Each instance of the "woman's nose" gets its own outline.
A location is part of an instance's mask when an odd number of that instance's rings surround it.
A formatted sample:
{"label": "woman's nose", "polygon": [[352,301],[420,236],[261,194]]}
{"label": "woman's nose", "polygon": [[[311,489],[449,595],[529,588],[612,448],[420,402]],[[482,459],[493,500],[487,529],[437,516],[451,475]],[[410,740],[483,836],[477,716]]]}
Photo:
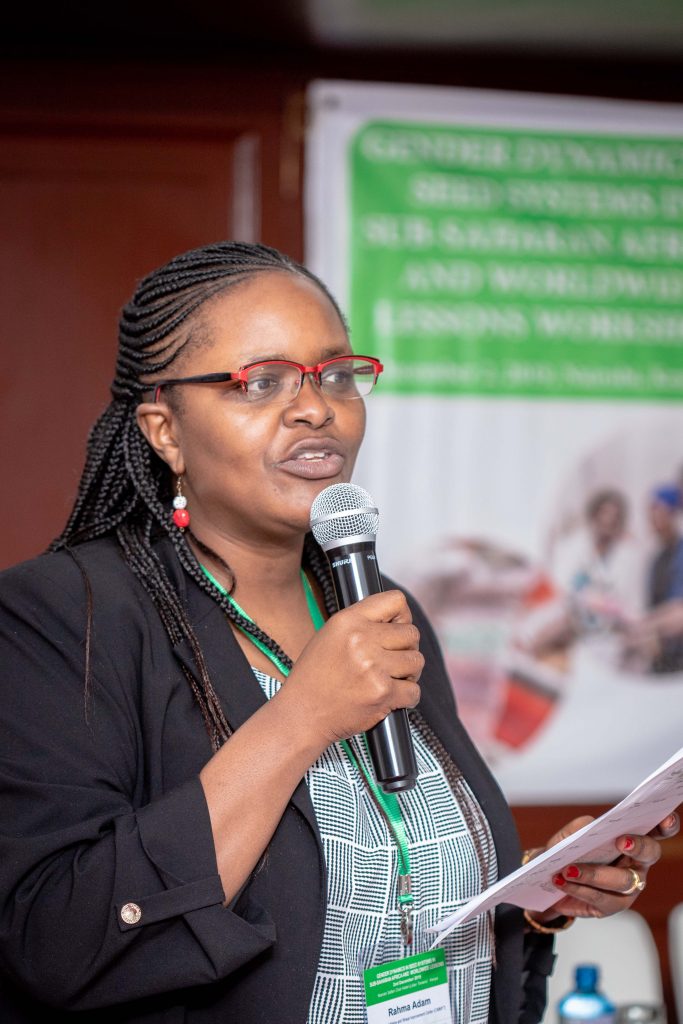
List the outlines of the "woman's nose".
{"label": "woman's nose", "polygon": [[312,373],[302,375],[301,385],[296,395],[286,407],[286,414],[294,420],[312,422],[317,424],[326,422],[334,417],[334,413],[328,398]]}

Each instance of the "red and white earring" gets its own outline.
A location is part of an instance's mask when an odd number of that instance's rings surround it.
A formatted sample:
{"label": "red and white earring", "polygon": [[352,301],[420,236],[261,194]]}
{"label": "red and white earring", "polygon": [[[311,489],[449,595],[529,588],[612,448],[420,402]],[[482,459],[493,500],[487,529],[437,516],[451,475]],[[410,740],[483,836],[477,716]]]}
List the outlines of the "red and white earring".
{"label": "red and white earring", "polygon": [[178,476],[177,481],[177,491],[176,495],[173,499],[173,504],[174,510],[172,516],[174,524],[182,531],[190,525],[190,516],[187,510],[187,499],[182,493],[182,476]]}

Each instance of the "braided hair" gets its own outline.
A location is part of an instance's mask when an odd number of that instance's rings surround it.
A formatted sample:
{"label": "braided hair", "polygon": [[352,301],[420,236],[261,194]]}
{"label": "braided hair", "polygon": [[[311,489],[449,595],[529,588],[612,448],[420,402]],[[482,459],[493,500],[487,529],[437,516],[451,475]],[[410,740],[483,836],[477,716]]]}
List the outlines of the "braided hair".
{"label": "braided hair", "polygon": [[[153,538],[167,534],[184,569],[220,606],[234,624],[265,644],[288,668],[293,664],[287,654],[251,620],[242,615],[204,574],[182,530],[174,524],[168,510],[172,480],[170,469],[148,444],[137,424],[136,408],[155,376],[165,370],[197,337],[198,311],[210,299],[253,274],[276,271],[303,276],[314,282],[345,322],[339,307],[323,283],[306,268],[269,246],[225,240],[180,254],[142,279],[121,316],[115,377],[111,387],[112,400],[92,428],[88,438],[85,463],[75,502],[64,530],[49,546],[53,552],[64,548],[79,565],[85,582],[88,612],[85,642],[86,672],[86,714],[88,705],[92,604],[91,587],[73,546],[108,535],[116,537],[124,558],[153,601],[172,644],[188,640],[197,666],[197,677],[185,672],[203,717],[214,751],[232,733],[211,681],[200,646],[179,595],[154,549]],[[329,614],[337,608],[329,567],[321,550],[310,533],[304,544],[304,561],[320,587]],[[207,554],[215,554],[199,544]]]}

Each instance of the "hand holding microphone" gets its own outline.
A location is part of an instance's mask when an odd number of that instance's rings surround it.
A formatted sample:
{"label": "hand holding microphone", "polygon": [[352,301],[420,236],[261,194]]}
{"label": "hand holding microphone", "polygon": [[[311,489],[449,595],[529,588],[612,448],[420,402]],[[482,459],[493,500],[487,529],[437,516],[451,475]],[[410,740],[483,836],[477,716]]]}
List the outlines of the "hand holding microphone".
{"label": "hand holding microphone", "polygon": [[[324,489],[314,501],[311,511],[311,528],[315,538],[325,552],[329,561],[339,608],[344,609],[370,596],[383,592],[375,551],[375,539],[379,518],[378,511],[367,491],[353,484],[335,484]],[[417,777],[417,769],[407,713],[404,707],[392,711],[365,733],[376,778],[385,792],[397,792],[413,788]]]}

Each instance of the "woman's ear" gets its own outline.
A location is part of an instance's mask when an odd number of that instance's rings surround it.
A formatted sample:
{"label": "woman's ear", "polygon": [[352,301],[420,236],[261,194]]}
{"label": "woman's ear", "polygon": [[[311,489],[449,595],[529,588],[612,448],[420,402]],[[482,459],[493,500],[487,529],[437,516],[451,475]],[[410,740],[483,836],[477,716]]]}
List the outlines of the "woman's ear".
{"label": "woman's ear", "polygon": [[138,425],[151,447],[160,458],[166,462],[175,475],[182,475],[185,470],[184,462],[177,434],[177,420],[170,406],[164,402],[146,402],[138,405],[136,412],[136,417]]}

